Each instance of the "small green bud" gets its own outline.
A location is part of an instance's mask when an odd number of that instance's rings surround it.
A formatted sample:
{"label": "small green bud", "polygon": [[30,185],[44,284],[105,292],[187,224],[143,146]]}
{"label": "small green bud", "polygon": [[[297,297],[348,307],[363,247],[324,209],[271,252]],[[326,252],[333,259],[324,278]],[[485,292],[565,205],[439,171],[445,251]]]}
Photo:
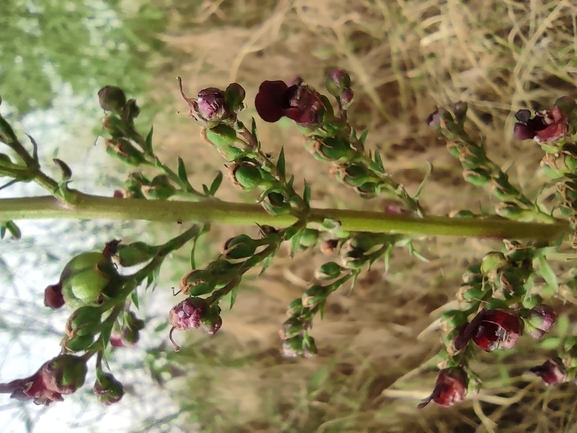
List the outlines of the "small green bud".
{"label": "small green bud", "polygon": [[41,372],[44,378],[44,382],[49,389],[62,394],[70,394],[74,392],[84,384],[87,371],[86,362],[83,358],[72,355],[65,354],[58,356],[44,365]]}
{"label": "small green bud", "polygon": [[61,344],[64,348],[70,352],[76,352],[88,350],[91,345],[93,344],[94,340],[94,335],[88,334],[90,335],[77,335],[69,337],[64,337]]}
{"label": "small green bud", "polygon": [[231,126],[220,124],[210,129],[203,129],[202,132],[203,138],[210,143],[214,145],[225,160],[230,161],[235,160],[244,154],[242,150],[234,146],[237,141],[236,131]]}
{"label": "small green bud", "polygon": [[332,68],[326,71],[326,76],[325,87],[331,95],[338,98],[345,90],[350,89],[351,85],[351,80],[349,74],[345,70],[337,68]]}
{"label": "small green bud", "polygon": [[65,267],[61,274],[60,279],[62,286],[62,294],[67,305],[71,308],[75,309],[87,305],[95,305],[100,303],[103,293],[110,281],[118,276],[113,266],[105,255],[100,252],[86,252],[80,254],[72,259]]}
{"label": "small green bud", "polygon": [[294,317],[290,317],[282,324],[279,332],[281,340],[286,340],[293,337],[300,335],[303,331],[303,324],[298,318]]}
{"label": "small green bud", "polygon": [[342,268],[338,264],[334,262],[327,262],[318,268],[315,273],[315,278],[322,280],[329,280],[338,278],[342,272]]}
{"label": "small green bud", "polygon": [[477,168],[475,169],[465,169],[463,172],[463,176],[466,181],[476,186],[481,187],[485,186],[489,184],[491,180],[491,176],[489,172],[481,168]]}
{"label": "small green bud", "polygon": [[173,196],[176,192],[176,188],[172,184],[169,178],[165,175],[158,175],[154,177],[149,185],[142,186],[141,190],[146,198],[154,200],[165,200]]}
{"label": "small green bud", "polygon": [[109,155],[114,157],[128,165],[133,166],[138,166],[145,162],[145,158],[143,152],[139,150],[127,139],[121,137],[119,138],[105,139],[106,151]]}
{"label": "small green bud", "polygon": [[319,230],[308,228],[304,228],[302,232],[300,240],[300,246],[304,249],[314,246],[317,242],[319,238],[320,234]]}
{"label": "small green bud", "polygon": [[69,336],[93,336],[99,332],[101,323],[101,312],[99,308],[91,306],[85,306],[77,309],[69,318],[66,325],[66,334]]}
{"label": "small green bud", "polygon": [[230,239],[225,243],[224,248],[223,254],[225,258],[230,259],[242,259],[251,257],[254,255],[257,248],[259,246],[259,242],[254,240],[244,233],[240,235]]}
{"label": "small green bud", "polygon": [[282,194],[275,192],[269,192],[266,196],[262,202],[263,208],[270,214],[276,216],[283,215],[291,212],[292,208],[289,202],[285,198]]}
{"label": "small green bud", "polygon": [[120,265],[124,267],[131,267],[149,260],[156,256],[149,246],[149,245],[141,241],[137,241],[127,245],[119,245],[116,253],[116,257]]}
{"label": "small green bud", "polygon": [[125,392],[122,383],[117,380],[111,373],[105,373],[100,370],[97,373],[97,378],[94,384],[93,389],[94,394],[96,395],[101,403],[107,406],[119,402],[122,398]]}
{"label": "small green bud", "polygon": [[507,265],[507,260],[504,254],[500,252],[495,251],[487,253],[482,260],[481,265],[481,273],[487,276],[493,275],[497,272],[503,267]]}
{"label": "small green bud", "polygon": [[303,307],[302,300],[301,298],[297,298],[292,301],[289,305],[288,309],[287,310],[287,316],[292,317],[299,317],[301,314]]}
{"label": "small green bud", "polygon": [[242,162],[236,163],[226,168],[228,168],[227,174],[229,178],[235,186],[245,191],[250,191],[262,184],[263,180],[261,170],[253,163],[244,161]]}
{"label": "small green bud", "polygon": [[511,220],[516,221],[521,221],[526,214],[525,210],[524,210],[517,204],[513,202],[504,202],[496,205],[495,211],[498,215]]}
{"label": "small green bud", "polygon": [[349,161],[355,157],[356,151],[347,140],[342,138],[330,137],[322,138],[318,137],[309,139],[306,143],[306,148],[314,157],[316,159],[323,162],[345,162]]}
{"label": "small green bud", "polygon": [[136,330],[140,330],[144,329],[145,325],[145,322],[137,317],[134,312],[130,311],[125,311],[124,314],[124,326],[131,329]]}
{"label": "small green bud", "polygon": [[237,83],[232,83],[225,89],[225,98],[226,104],[229,108],[233,112],[237,113],[244,109],[244,101],[246,93],[243,87]]}
{"label": "small green bud", "polygon": [[330,293],[330,289],[331,288],[315,284],[308,288],[305,292],[302,297],[302,303],[303,307],[313,307],[318,304],[325,301]]}

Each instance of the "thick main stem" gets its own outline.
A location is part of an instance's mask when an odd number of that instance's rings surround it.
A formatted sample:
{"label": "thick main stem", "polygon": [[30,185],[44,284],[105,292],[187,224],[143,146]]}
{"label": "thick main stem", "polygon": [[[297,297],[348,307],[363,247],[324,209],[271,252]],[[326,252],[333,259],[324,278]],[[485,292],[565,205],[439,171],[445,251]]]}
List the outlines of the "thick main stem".
{"label": "thick main stem", "polygon": [[[95,196],[79,193],[74,204],[67,204],[51,196],[9,199],[0,199],[0,221],[27,219],[100,219],[211,223],[243,225],[258,224],[285,228],[297,220],[292,215],[271,216],[260,205],[214,201],[192,202],[170,201],[152,201],[140,199],[124,199]],[[340,222],[342,230],[382,233],[393,233],[428,236],[454,236],[529,239],[548,241],[557,239],[561,235],[570,232],[569,224],[563,220],[552,224],[526,223],[506,220],[435,217],[413,218],[403,215],[339,209],[311,209],[311,218],[317,221],[325,218]]]}

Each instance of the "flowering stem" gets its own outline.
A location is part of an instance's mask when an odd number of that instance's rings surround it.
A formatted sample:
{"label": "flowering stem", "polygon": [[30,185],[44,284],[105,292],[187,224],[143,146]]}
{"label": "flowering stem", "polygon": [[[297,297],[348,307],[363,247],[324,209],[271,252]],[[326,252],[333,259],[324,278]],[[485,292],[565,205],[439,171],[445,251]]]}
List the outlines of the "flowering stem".
{"label": "flowering stem", "polygon": [[[0,199],[0,221],[27,219],[44,219],[48,218],[138,220],[174,222],[185,222],[233,224],[238,225],[264,224],[279,227],[285,227],[295,223],[296,217],[289,215],[271,216],[260,205],[254,204],[235,203],[212,200],[200,202],[165,201],[152,201],[140,199],[123,199],[95,196],[76,192],[77,198],[73,204],[66,203],[51,196],[9,199]],[[318,220],[328,219],[339,222],[342,230],[432,236],[455,236],[527,239],[551,241],[570,231],[569,223],[560,220],[552,224],[527,223],[506,220],[438,217],[413,218],[403,215],[351,210],[331,209],[311,209],[311,219]]]}

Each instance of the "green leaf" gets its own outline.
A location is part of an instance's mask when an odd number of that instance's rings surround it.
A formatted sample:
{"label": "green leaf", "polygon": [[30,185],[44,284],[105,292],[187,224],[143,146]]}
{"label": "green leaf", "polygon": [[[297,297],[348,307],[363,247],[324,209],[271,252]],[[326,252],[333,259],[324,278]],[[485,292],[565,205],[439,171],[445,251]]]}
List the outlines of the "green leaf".
{"label": "green leaf", "polygon": [[5,224],[6,229],[9,231],[13,238],[17,240],[21,239],[21,232],[18,226],[12,221],[7,221]]}
{"label": "green leaf", "polygon": [[418,202],[419,199],[422,191],[426,183],[429,179],[433,171],[433,164],[427,161],[428,165],[428,171],[427,173],[420,184],[414,196],[414,200]]}
{"label": "green leaf", "polygon": [[37,143],[31,135],[27,134],[26,134],[30,140],[32,144],[33,148],[33,151],[32,156],[34,160],[37,164],[39,164],[38,153],[38,147]]}
{"label": "green leaf", "polygon": [[53,161],[59,168],[61,170],[61,174],[62,182],[66,182],[70,180],[72,176],[72,171],[70,167],[63,161],[61,159],[55,158],[54,157]]}
{"label": "green leaf", "polygon": [[230,309],[232,310],[234,303],[235,305],[236,298],[238,293],[239,285],[237,284],[230,292]]}
{"label": "green leaf", "polygon": [[293,258],[296,253],[300,250],[301,242],[301,240],[304,230],[301,229],[292,236],[291,243],[290,257]]}
{"label": "green leaf", "polygon": [[211,184],[209,191],[211,196],[215,196],[215,195],[219,188],[221,184],[223,179],[223,175],[221,171],[220,170]]}
{"label": "green leaf", "polygon": [[263,263],[261,271],[259,272],[259,276],[263,274],[270,265],[271,264],[273,259],[274,259],[274,254],[272,254],[270,255],[264,259],[262,263]]}
{"label": "green leaf", "polygon": [[252,118],[251,119],[251,133],[257,143],[257,151],[260,150],[260,143],[258,139],[257,130],[257,126],[254,117]]}
{"label": "green leaf", "polygon": [[311,192],[311,188],[309,183],[305,180],[304,182],[303,201],[307,204],[305,205],[310,206]]}
{"label": "green leaf", "polygon": [[7,230],[5,224],[1,224],[3,225],[0,225],[0,239],[4,239],[5,235]]}
{"label": "green leaf", "polygon": [[188,179],[188,177],[185,165],[183,159],[180,157],[178,157],[178,167],[177,169],[179,178],[182,183],[187,191],[191,191],[194,189],[193,188]]}
{"label": "green leaf", "polygon": [[324,312],[326,301],[324,301],[319,304],[318,308],[320,319],[322,320],[324,316]]}
{"label": "green leaf", "polygon": [[368,129],[364,131],[363,132],[359,138],[359,140],[363,145],[364,147],[366,140],[366,139],[368,135],[369,130]]}
{"label": "green leaf", "polygon": [[386,173],[386,172],[382,158],[379,151],[375,151],[374,158],[374,160],[378,168],[378,171],[384,174]]}
{"label": "green leaf", "polygon": [[542,348],[548,350],[552,350],[558,348],[561,343],[561,339],[557,337],[549,337],[540,342],[541,349]]}
{"label": "green leaf", "polygon": [[144,149],[145,154],[153,155],[153,147],[152,143],[153,135],[153,127],[152,125],[147,135],[145,140]]}
{"label": "green leaf", "polygon": [[286,175],[286,164],[284,151],[284,147],[282,147],[276,164],[277,170],[282,178],[284,179]]}
{"label": "green leaf", "polygon": [[169,322],[166,320],[163,321],[153,329],[153,332],[157,333],[161,332],[165,330],[169,327]]}
{"label": "green leaf", "polygon": [[202,184],[203,191],[206,196],[210,196],[210,191],[208,187],[204,184]]}
{"label": "green leaf", "polygon": [[131,296],[131,300],[136,309],[139,309],[139,298],[137,290],[137,288],[136,288],[132,291]]}
{"label": "green leaf", "polygon": [[548,261],[547,261],[545,257],[541,256],[538,260],[539,264],[539,269],[538,274],[542,276],[545,281],[555,293],[558,293],[559,288],[556,276]]}
{"label": "green leaf", "polygon": [[293,174],[287,182],[288,189],[289,188],[293,188],[293,186],[295,178]]}

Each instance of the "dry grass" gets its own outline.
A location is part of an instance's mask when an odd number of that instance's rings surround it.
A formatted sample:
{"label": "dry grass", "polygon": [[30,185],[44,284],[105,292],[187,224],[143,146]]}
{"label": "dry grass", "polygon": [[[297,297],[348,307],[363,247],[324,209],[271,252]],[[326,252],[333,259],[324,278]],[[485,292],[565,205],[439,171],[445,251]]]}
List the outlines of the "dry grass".
{"label": "dry grass", "polygon": [[[171,95],[175,103],[155,123],[166,154],[181,154],[195,170],[194,180],[207,182],[222,165],[215,151],[199,141],[197,127],[173,112],[182,108],[174,76],[183,75],[190,94],[208,85],[223,87],[236,80],[246,88],[249,106],[260,82],[266,79],[289,79],[298,74],[320,90],[325,66],[337,65],[351,71],[357,98],[351,118],[356,127],[371,129],[368,144],[383,152],[389,172],[414,192],[430,161],[436,168],[422,198],[430,214],[442,214],[454,209],[491,208],[487,193],[464,185],[459,166],[422,121],[435,107],[463,99],[470,103],[473,135],[485,137],[490,156],[509,168],[509,175],[529,193],[537,194],[543,180],[536,171],[540,151],[529,144],[512,141],[512,112],[521,107],[539,107],[566,93],[576,95],[574,84],[577,66],[577,6],[571,1],[352,0],[347,2],[336,0],[208,0],[193,2],[158,0],[170,13],[169,31],[164,36],[172,54],[160,60],[156,83],[158,98]],[[189,350],[176,358],[194,364],[195,376],[172,385],[183,399],[200,399],[196,414],[207,432],[534,432],[575,432],[574,387],[544,389],[538,382],[521,374],[545,358],[528,340],[513,354],[482,356],[476,369],[488,383],[479,397],[450,410],[431,407],[417,412],[416,402],[429,393],[434,382],[434,363],[426,364],[440,348],[436,332],[421,334],[438,314],[438,310],[453,299],[463,268],[496,245],[474,240],[432,239],[419,242],[420,252],[431,260],[427,263],[418,262],[403,251],[397,252],[388,275],[380,265],[365,273],[351,294],[346,288],[332,296],[324,320],[316,322],[314,331],[321,353],[315,360],[286,361],[279,357],[277,330],[289,301],[299,296],[315,265],[327,259],[312,251],[295,258],[278,257],[266,275],[249,283],[256,289],[241,291],[234,310],[226,315],[223,330],[214,338],[192,335]],[[305,153],[301,140],[290,126],[259,124],[261,138],[267,149],[276,152],[285,145],[288,165],[298,180],[305,178],[313,185],[314,205],[370,209],[382,209],[385,200],[362,201],[328,179],[327,170]],[[248,200],[226,185],[221,197],[236,200]],[[234,230],[224,227],[213,238],[229,236]]]}

